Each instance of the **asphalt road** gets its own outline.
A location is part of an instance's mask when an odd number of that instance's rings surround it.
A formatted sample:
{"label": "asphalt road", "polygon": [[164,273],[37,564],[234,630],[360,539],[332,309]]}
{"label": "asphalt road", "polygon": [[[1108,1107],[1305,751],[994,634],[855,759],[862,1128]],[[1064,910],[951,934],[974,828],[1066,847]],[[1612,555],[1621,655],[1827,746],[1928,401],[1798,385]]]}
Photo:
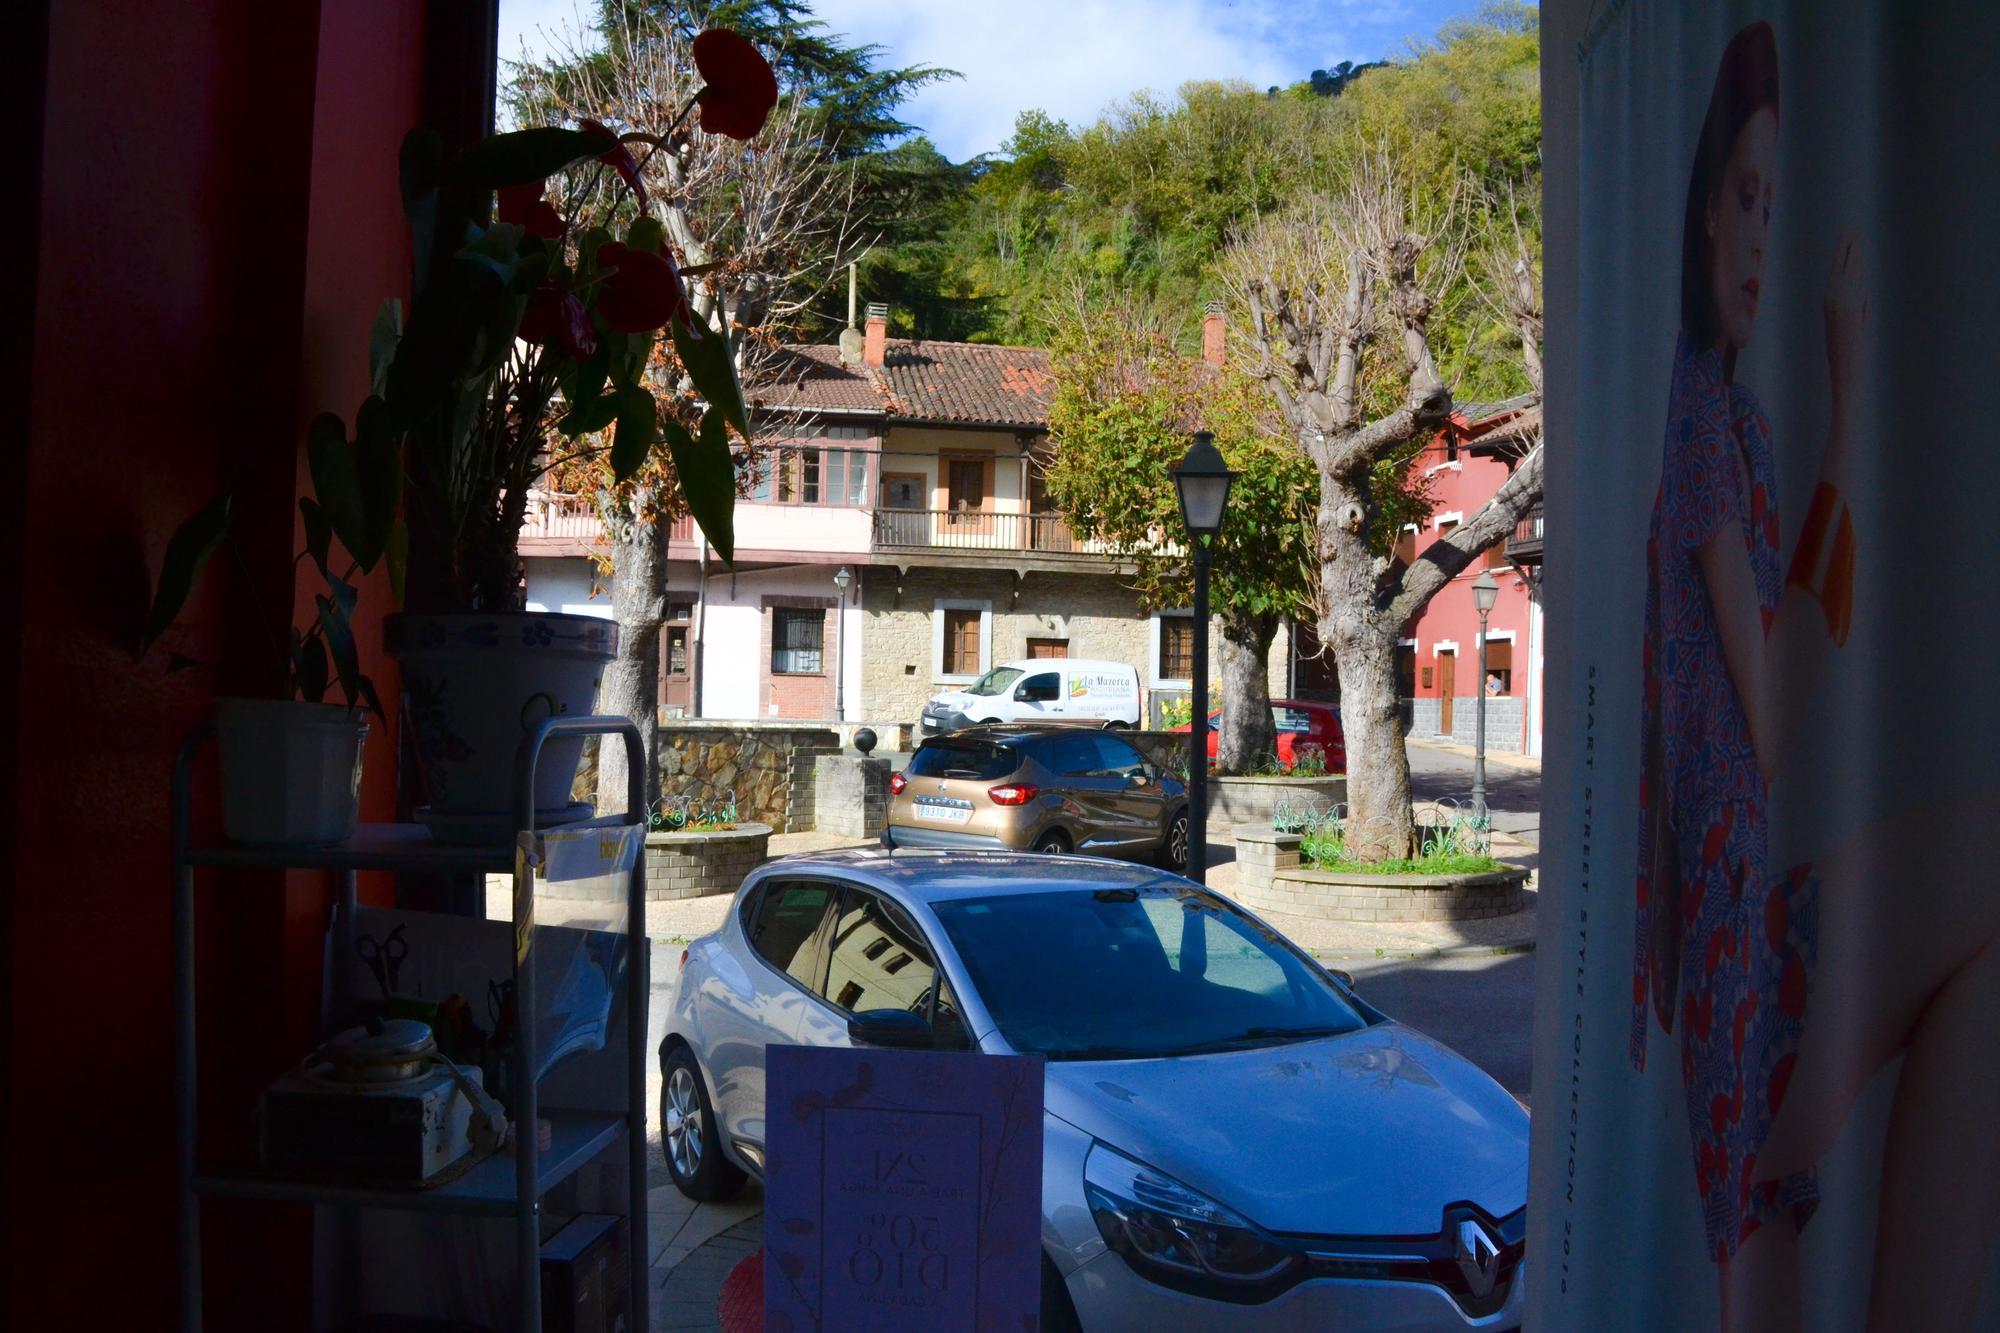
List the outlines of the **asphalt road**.
{"label": "asphalt road", "polygon": [[[1539,845],[1540,771],[1505,767],[1489,762],[1486,776],[1487,804],[1496,829],[1535,846]],[[1471,800],[1473,763],[1469,757],[1413,744],[1408,747],[1413,795],[1417,800],[1451,799],[1468,806]]]}

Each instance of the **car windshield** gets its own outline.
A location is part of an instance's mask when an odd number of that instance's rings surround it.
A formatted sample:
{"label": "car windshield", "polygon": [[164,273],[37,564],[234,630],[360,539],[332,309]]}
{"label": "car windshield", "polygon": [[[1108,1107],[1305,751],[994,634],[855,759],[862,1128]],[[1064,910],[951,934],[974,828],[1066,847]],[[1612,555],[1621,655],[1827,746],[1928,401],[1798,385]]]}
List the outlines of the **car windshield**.
{"label": "car windshield", "polygon": [[967,689],[966,694],[983,697],[999,695],[1006,691],[1023,673],[1020,669],[1009,667],[999,667],[989,671]]}
{"label": "car windshield", "polygon": [[907,776],[991,780],[1009,776],[1019,767],[1020,757],[1012,748],[981,741],[959,740],[934,740],[923,743],[911,758],[906,770]]}
{"label": "car windshield", "polygon": [[1053,891],[935,902],[933,908],[1003,1037],[1018,1051],[1043,1054],[1051,1060],[1136,1059],[1211,1053],[1334,1035],[1362,1028],[1367,1021],[1324,974],[1284,941],[1211,894],[1161,883],[1143,888]]}

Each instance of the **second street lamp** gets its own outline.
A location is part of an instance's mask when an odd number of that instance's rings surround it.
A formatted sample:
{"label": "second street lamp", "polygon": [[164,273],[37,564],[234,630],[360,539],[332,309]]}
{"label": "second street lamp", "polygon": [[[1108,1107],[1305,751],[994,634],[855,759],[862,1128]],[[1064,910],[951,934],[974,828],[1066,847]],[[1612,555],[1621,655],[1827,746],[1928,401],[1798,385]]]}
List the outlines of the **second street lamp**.
{"label": "second street lamp", "polygon": [[1188,761],[1189,833],[1186,876],[1205,884],[1208,706],[1208,586],[1213,543],[1220,533],[1230,487],[1235,477],[1214,445],[1211,432],[1196,432],[1192,444],[1174,474],[1193,571],[1193,635],[1191,673],[1191,716]]}
{"label": "second street lamp", "polygon": [[1475,819],[1483,831],[1488,821],[1484,756],[1487,685],[1487,619],[1496,601],[1498,587],[1489,570],[1483,570],[1472,586],[1472,596],[1479,616],[1478,669],[1476,712],[1475,761],[1472,796]]}

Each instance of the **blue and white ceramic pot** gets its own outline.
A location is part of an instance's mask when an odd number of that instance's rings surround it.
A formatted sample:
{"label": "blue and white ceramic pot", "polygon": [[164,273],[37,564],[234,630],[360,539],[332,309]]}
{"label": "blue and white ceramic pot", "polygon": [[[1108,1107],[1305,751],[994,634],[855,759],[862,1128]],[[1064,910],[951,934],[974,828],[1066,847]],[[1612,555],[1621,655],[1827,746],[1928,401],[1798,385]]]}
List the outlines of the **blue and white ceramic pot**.
{"label": "blue and white ceramic pot", "polygon": [[[396,614],[385,620],[385,646],[401,668],[404,717],[417,747],[431,804],[416,814],[440,838],[455,841],[505,841],[513,829],[514,764],[520,741],[537,723],[551,716],[587,716],[593,712],[605,667],[616,657],[617,624],[597,617],[534,612],[432,615]],[[590,814],[588,807],[572,805],[570,794],[585,742],[580,738],[550,741],[542,750],[535,791],[537,825],[559,823]]]}

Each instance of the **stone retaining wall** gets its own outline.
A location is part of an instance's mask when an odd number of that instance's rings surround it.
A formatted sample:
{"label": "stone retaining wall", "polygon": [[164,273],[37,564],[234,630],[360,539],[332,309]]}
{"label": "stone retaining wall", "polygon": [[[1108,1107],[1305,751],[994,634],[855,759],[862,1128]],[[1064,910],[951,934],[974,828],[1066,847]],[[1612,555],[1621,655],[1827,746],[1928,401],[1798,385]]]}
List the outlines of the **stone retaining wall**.
{"label": "stone retaining wall", "polygon": [[814,827],[814,765],[818,755],[838,750],[837,734],[829,727],[770,726],[747,723],[696,723],[662,724],[659,733],[659,768],[663,796],[688,796],[698,801],[716,801],[733,792],[739,820],[766,823],[777,832],[807,831]]}
{"label": "stone retaining wall", "polygon": [[1237,885],[1234,896],[1247,907],[1339,921],[1384,922],[1445,921],[1491,918],[1522,910],[1528,870],[1514,865],[1486,874],[1458,876],[1344,874],[1301,868],[1300,835],[1279,833],[1266,826],[1236,829]]}

